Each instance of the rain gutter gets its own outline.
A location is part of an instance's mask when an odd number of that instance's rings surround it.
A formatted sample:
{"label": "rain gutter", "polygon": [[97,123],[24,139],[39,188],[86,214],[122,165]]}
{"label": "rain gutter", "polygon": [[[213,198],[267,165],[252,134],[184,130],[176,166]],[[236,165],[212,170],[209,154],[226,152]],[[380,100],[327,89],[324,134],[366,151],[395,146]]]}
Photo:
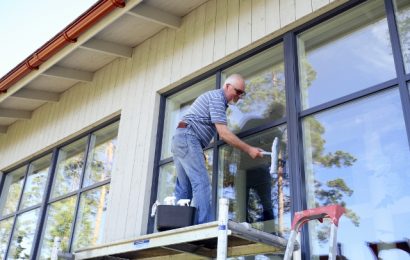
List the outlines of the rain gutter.
{"label": "rain gutter", "polygon": [[124,0],[101,0],[94,5],[64,29],[18,65],[0,79],[0,93],[4,93],[15,83],[34,70],[38,70],[41,64],[42,64],[59,51],[71,43],[75,43],[80,35],[107,15],[117,8],[122,8],[126,5]]}

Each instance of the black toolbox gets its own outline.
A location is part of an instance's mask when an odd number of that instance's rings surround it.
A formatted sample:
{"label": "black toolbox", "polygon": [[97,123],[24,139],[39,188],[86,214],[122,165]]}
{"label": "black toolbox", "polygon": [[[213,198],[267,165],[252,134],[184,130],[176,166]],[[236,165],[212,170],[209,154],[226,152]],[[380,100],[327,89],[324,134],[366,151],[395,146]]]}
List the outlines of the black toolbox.
{"label": "black toolbox", "polygon": [[156,214],[157,218],[157,231],[164,231],[184,227],[190,226],[194,224],[196,208],[189,206],[165,205],[158,205]]}

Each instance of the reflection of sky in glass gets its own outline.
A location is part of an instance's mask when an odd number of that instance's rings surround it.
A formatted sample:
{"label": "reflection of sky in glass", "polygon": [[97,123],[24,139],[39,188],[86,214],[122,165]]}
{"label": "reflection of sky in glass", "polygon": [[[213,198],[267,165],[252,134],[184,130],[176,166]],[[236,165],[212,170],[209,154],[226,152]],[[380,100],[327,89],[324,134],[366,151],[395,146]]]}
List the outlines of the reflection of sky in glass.
{"label": "reflection of sky in glass", "polygon": [[[391,242],[409,237],[410,224],[408,220],[410,216],[410,191],[408,187],[410,180],[410,167],[409,152],[398,90],[392,90],[341,107],[320,114],[314,117],[324,127],[325,131],[321,138],[325,141],[323,155],[340,150],[348,153],[357,159],[352,166],[348,166],[325,168],[308,153],[312,144],[309,143],[308,124],[304,124],[305,158],[305,170],[307,175],[313,174],[315,179],[323,184],[330,180],[342,178],[348,187],[353,190],[352,196],[344,195],[342,201],[346,202],[346,207],[359,216],[359,226],[356,227],[351,220],[343,216],[338,233],[338,241],[342,244],[344,255],[350,259],[371,259],[370,250],[365,246],[365,242]],[[327,244],[319,245],[316,239],[313,239],[314,253],[326,254]],[[308,193],[312,199],[311,187],[308,187]],[[313,201],[308,201],[311,208]],[[311,132],[316,131],[312,127]],[[312,159],[312,163],[307,163]]]}
{"label": "reflection of sky in glass", "polygon": [[[351,27],[349,34],[326,40],[320,45],[306,49],[302,46],[309,46],[309,42],[321,37],[327,34],[331,34],[335,22],[329,24],[329,28],[323,31],[327,24],[320,25],[316,28],[301,35],[299,42],[299,47],[301,79],[302,99],[304,108],[312,107],[331,100],[380,83],[395,77],[394,63],[390,43],[386,19],[374,20],[368,25],[358,30],[356,22],[353,29]],[[309,64],[312,70],[317,73],[310,86],[307,86],[306,73],[309,69]],[[363,11],[357,15],[362,15],[367,12]],[[306,62],[302,62],[302,60],[306,55]],[[359,19],[356,17],[351,17],[352,20]]]}

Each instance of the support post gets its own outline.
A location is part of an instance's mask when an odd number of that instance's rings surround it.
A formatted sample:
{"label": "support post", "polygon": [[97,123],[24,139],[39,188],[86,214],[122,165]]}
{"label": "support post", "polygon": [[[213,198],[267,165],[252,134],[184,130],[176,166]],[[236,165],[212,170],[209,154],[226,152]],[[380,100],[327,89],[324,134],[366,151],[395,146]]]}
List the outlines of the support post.
{"label": "support post", "polygon": [[228,238],[227,240],[228,232],[228,220],[229,202],[227,198],[223,198],[219,199],[219,204],[218,225],[218,234],[217,255],[217,260],[225,260],[227,257],[227,250]]}

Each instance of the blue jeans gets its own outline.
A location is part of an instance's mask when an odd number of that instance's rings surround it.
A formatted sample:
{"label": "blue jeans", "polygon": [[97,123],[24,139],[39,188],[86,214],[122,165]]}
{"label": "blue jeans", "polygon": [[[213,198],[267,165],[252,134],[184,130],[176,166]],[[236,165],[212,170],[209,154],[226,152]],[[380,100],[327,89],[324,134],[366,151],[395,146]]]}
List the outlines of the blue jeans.
{"label": "blue jeans", "polygon": [[211,191],[210,182],[205,164],[203,151],[199,141],[195,134],[188,128],[177,128],[172,140],[171,149],[177,174],[177,181],[175,191],[175,196],[177,201],[180,199],[190,199],[195,201],[196,213],[196,224],[206,223],[212,220],[211,197]]}

